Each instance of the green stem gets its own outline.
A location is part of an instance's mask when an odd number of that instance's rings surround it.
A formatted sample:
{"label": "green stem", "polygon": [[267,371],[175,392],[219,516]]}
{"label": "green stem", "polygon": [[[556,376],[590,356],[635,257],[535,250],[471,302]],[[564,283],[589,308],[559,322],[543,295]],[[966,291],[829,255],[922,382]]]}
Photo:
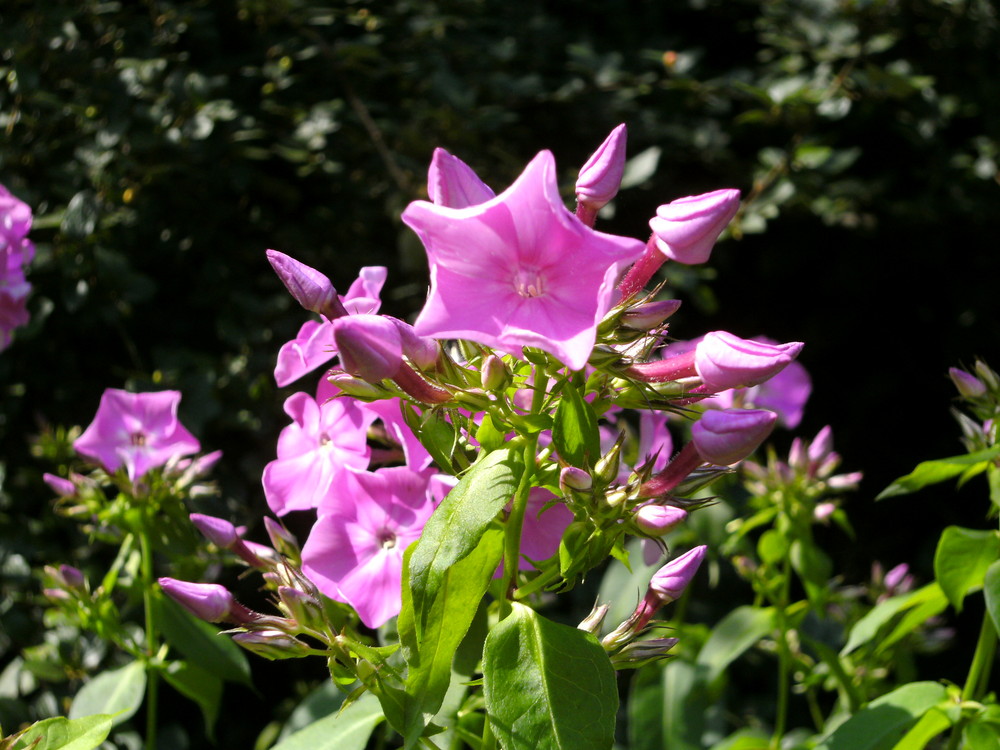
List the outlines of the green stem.
{"label": "green stem", "polygon": [[787,630],[788,624],[785,610],[787,606],[790,592],[790,566],[787,556],[782,562],[782,577],[781,592],[778,601],[774,602],[778,634],[777,641],[779,662],[778,667],[777,701],[774,731],[770,745],[773,750],[779,750],[787,721],[789,694],[790,653],[787,638]]}
{"label": "green stem", "polygon": [[493,733],[491,723],[488,715],[484,715],[484,725],[480,750],[496,750],[497,744],[495,735]]}
{"label": "green stem", "polygon": [[146,727],[145,750],[155,750],[156,744],[158,689],[158,670],[154,663],[159,647],[153,600],[153,564],[152,547],[149,536],[148,526],[144,517],[143,527],[138,532],[140,547],[146,644],[145,661],[147,676],[146,699]]}

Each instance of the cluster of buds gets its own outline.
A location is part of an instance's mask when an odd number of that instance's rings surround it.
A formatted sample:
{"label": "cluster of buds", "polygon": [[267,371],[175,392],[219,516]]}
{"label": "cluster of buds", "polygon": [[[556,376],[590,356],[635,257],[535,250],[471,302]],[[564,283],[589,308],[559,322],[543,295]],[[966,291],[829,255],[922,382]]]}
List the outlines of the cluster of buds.
{"label": "cluster of buds", "polygon": [[963,444],[970,453],[992,448],[997,442],[997,428],[1000,421],[1000,376],[981,360],[977,360],[972,373],[958,368],[949,368],[949,376],[959,393],[963,404],[973,417],[955,409],[953,413],[961,428],[963,435]]}

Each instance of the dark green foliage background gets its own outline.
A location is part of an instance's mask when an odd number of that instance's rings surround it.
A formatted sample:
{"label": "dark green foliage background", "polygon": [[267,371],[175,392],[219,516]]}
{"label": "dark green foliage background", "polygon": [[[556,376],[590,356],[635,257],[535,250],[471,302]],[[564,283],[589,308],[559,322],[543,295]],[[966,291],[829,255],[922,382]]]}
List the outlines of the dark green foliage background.
{"label": "dark green foliage background", "polygon": [[808,0],[616,0],[572,2],[469,0],[308,3],[302,0],[207,0],[123,2],[6,0],[0,7],[0,181],[36,209],[33,321],[0,356],[0,524],[5,594],[0,652],[7,659],[37,638],[35,586],[27,571],[82,543],[49,513],[51,499],[39,476],[54,467],[30,454],[28,438],[53,425],[88,424],[105,387],[181,389],[183,421],[209,449],[226,451],[217,473],[225,499],[209,509],[255,528],[265,508],[258,480],[285,419],[271,374],[277,349],[305,320],[266,265],[264,249],[275,247],[323,270],[344,290],[362,264],[390,266],[384,311],[403,316],[417,312],[423,299],[427,270],[418,243],[397,218],[408,201],[425,196],[425,171],[434,146],[461,156],[499,191],[541,147],[554,150],[569,201],[576,170],[613,126],[628,123],[630,155],[656,160],[656,171],[637,170],[601,229],[642,237],[658,203],[726,186],[740,187],[749,203],[706,272],[676,274],[685,303],[674,330],[683,339],[715,329],[808,342],[801,359],[816,381],[803,432],[832,423],[848,469],[864,468],[867,481],[848,507],[859,529],[859,544],[837,554],[848,577],[862,577],[871,560],[928,562],[936,530],[948,522],[979,523],[980,502],[945,503],[947,489],[873,507],[873,495],[919,460],[960,452],[946,409],[952,390],[945,369],[980,354],[997,366],[1000,117],[998,11],[988,0]]}

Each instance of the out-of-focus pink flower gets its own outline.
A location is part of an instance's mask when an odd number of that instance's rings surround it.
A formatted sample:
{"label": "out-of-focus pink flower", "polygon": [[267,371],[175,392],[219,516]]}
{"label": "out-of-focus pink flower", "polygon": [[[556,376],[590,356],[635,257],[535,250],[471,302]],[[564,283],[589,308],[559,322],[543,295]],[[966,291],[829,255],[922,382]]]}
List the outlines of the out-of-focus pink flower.
{"label": "out-of-focus pink flower", "polygon": [[705,335],[695,348],[694,359],[695,369],[707,388],[713,391],[720,391],[732,388],[753,386],[764,382],[784,369],[799,353],[804,345],[800,341],[774,345],[758,341],[743,339],[724,331],[716,331]]}
{"label": "out-of-focus pink flower", "polygon": [[619,190],[624,170],[627,136],[626,126],[622,124],[614,129],[600,146],[590,157],[580,171],[575,185],[577,201],[592,211],[597,211],[613,199]]}
{"label": "out-of-focus pink flower", "polygon": [[319,516],[302,550],[303,572],[327,597],[353,605],[364,625],[376,629],[399,612],[401,605],[401,579],[403,551],[418,538],[434,507],[427,474],[414,472],[405,467],[392,467],[370,472],[353,472],[344,493],[330,498],[319,510]]}
{"label": "out-of-focus pink flower", "polygon": [[[274,374],[277,385],[282,387],[293,382],[309,372],[332,359],[337,353],[332,334],[332,322],[325,317],[320,321],[310,320],[303,324],[295,339],[285,343],[280,349]],[[345,295],[340,296],[340,302],[349,314],[372,314],[377,312],[381,304],[379,295],[387,275],[387,268],[371,266],[362,268],[358,277]]]}
{"label": "out-of-focus pink flower", "polygon": [[706,411],[692,427],[692,441],[698,453],[704,461],[719,465],[731,465],[750,455],[770,434],[778,416],[771,411],[732,409]]}
{"label": "out-of-focus pink flower", "polygon": [[[534,566],[531,561],[544,561],[557,552],[564,532],[573,520],[574,516],[564,503],[547,490],[536,487],[530,490],[521,535],[520,552],[522,556],[518,567],[522,570],[533,570]],[[556,501],[546,509],[545,506],[552,501]]]}
{"label": "out-of-focus pink flower", "polygon": [[428,172],[428,194],[434,204],[451,208],[463,208],[483,203],[495,197],[494,191],[485,184],[465,162],[441,148],[435,148]]}
{"label": "out-of-focus pink flower", "polygon": [[672,260],[690,265],[707,262],[716,240],[738,211],[740,194],[736,189],[724,189],[700,195],[681,198],[659,207],[656,216],[649,223],[655,237],[657,249]]}
{"label": "out-of-focus pink flower", "polygon": [[31,261],[34,255],[34,246],[26,237],[32,222],[32,212],[28,205],[11,194],[4,186],[0,185],[0,352],[10,344],[12,330],[28,323],[30,318],[26,304],[32,286],[25,280],[24,269]]}
{"label": "out-of-focus pink flower", "polygon": [[326,495],[338,482],[349,468],[363,469],[368,466],[367,430],[376,417],[372,412],[363,409],[350,398],[338,398],[320,403],[305,393],[295,393],[285,401],[284,409],[293,422],[280,433],[277,449],[277,458],[265,467],[262,479],[266,499],[273,512],[280,516],[294,510],[303,510],[317,507]]}
{"label": "out-of-focus pink flower", "polygon": [[703,545],[693,549],[669,562],[661,568],[653,575],[649,589],[659,597],[660,603],[664,604],[674,601],[679,598],[690,582],[699,568],[707,550],[707,546]]}
{"label": "out-of-focus pink flower", "polygon": [[177,390],[145,393],[131,393],[118,389],[107,389],[102,396],[95,419],[73,445],[77,452],[99,464],[112,473],[122,466],[126,468],[129,479],[135,481],[151,469],[162,466],[174,459],[197,452],[201,445],[177,420],[177,410],[181,395]]}
{"label": "out-of-focus pink flower", "polygon": [[403,450],[406,465],[413,471],[420,472],[429,467],[433,460],[427,450],[406,423],[401,410],[402,403],[400,399],[392,398],[361,404],[362,408],[374,414],[382,423],[388,438],[399,445]]}
{"label": "out-of-focus pink flower", "polygon": [[547,351],[576,371],[585,365],[595,343],[597,326],[615,300],[615,284],[622,271],[643,252],[642,242],[592,231],[572,215],[563,204],[557,187],[554,158],[550,152],[541,152],[507,191],[484,203],[459,210],[421,201],[410,203],[401,218],[416,231],[427,251],[431,277],[430,295],[414,326],[419,334],[439,338],[469,339],[507,352],[527,345]]}

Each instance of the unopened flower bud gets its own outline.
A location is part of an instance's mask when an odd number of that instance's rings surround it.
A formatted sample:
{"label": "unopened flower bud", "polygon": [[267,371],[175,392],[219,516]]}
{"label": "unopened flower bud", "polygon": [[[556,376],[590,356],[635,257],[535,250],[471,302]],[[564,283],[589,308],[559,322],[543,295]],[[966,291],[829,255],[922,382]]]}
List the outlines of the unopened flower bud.
{"label": "unopened flower bud", "polygon": [[750,455],[770,434],[778,416],[773,412],[758,410],[728,409],[706,411],[692,427],[692,440],[699,455],[706,462],[724,466],[734,464]]}
{"label": "unopened flower bud", "polygon": [[990,368],[986,363],[981,360],[977,360],[974,368],[979,378],[988,389],[997,390],[1000,386],[1000,378],[995,371]]}
{"label": "unopened flower bud", "polygon": [[740,194],[736,189],[724,189],[700,195],[681,198],[659,207],[656,216],[649,223],[656,239],[657,248],[668,258],[686,264],[700,264],[708,260],[716,240],[738,211]]}
{"label": "unopened flower bud", "polygon": [[411,325],[395,318],[384,316],[396,326],[400,339],[402,353],[408,360],[421,369],[433,369],[440,358],[440,346],[435,339],[419,335]]}
{"label": "unopened flower bud", "polygon": [[650,583],[649,590],[657,595],[663,604],[674,601],[680,597],[701,565],[708,547],[702,544],[666,564],[653,575]]}
{"label": "unopened flower bud", "polygon": [[814,507],[813,516],[816,521],[820,523],[826,523],[836,510],[836,504],[832,502],[821,502]]}
{"label": "unopened flower bud", "polygon": [[308,628],[313,626],[321,620],[321,608],[319,603],[315,598],[300,590],[289,586],[278,586],[278,592],[279,600],[289,617],[297,623],[300,628]]}
{"label": "unopened flower bud", "polygon": [[252,621],[254,617],[252,612],[235,601],[231,593],[223,585],[186,582],[162,576],[158,581],[161,588],[168,596],[193,615],[209,622],[225,622],[244,623]]}
{"label": "unopened flower bud", "polygon": [[389,393],[384,388],[342,371],[334,370],[328,376],[326,380],[345,394],[361,400],[369,401],[380,400],[388,397]]}
{"label": "unopened flower bud", "polygon": [[621,316],[621,324],[633,330],[644,331],[653,330],[661,326],[664,321],[675,313],[681,305],[681,300],[672,299],[647,302],[632,306]]}
{"label": "unopened flower bud", "polygon": [[192,512],[188,517],[194,526],[213,544],[222,549],[230,549],[240,538],[235,526],[231,523],[223,519]]}
{"label": "unopened flower bud", "polygon": [[660,505],[652,503],[647,503],[638,507],[635,512],[634,519],[637,527],[652,536],[661,536],[667,533],[685,520],[688,514],[685,510],[669,505]]}
{"label": "unopened flower bud", "polygon": [[307,310],[321,314],[331,319],[346,315],[347,312],[331,282],[324,274],[276,250],[267,250],[266,255],[274,270],[295,300]]}
{"label": "unopened flower bud", "polygon": [[621,453],[625,438],[625,433],[623,430],[619,435],[612,447],[594,464],[593,475],[600,483],[606,485],[617,479],[619,472]]}
{"label": "unopened flower bud", "polygon": [[986,395],[986,386],[976,377],[970,373],[961,369],[952,367],[948,371],[949,376],[962,397],[969,399],[976,399]]}
{"label": "unopened flower bud", "polygon": [[610,605],[606,604],[595,605],[587,617],[578,624],[577,629],[592,633],[596,635],[598,633],[603,622],[610,609]]}
{"label": "unopened flower bud", "polygon": [[828,456],[832,455],[833,443],[832,428],[828,425],[822,428],[811,442],[808,449],[808,457],[811,462],[823,462]]}
{"label": "unopened flower bud", "polygon": [[713,391],[757,385],[777,374],[796,358],[804,345],[800,341],[774,345],[758,341],[742,339],[724,331],[716,331],[705,335],[695,348],[694,363],[697,373],[707,388]]}
{"label": "unopened flower bud", "polygon": [[578,202],[595,212],[612,200],[619,190],[624,170],[626,152],[627,132],[625,124],[621,124],[615,128],[581,168],[576,183],[576,195]]}
{"label": "unopened flower bud", "polygon": [[465,162],[441,148],[435,148],[428,173],[428,193],[431,201],[435,204],[451,208],[464,208],[483,203],[495,197],[495,192],[485,184]]}
{"label": "unopened flower bud", "polygon": [[337,347],[342,368],[349,373],[371,383],[377,383],[398,373],[403,363],[402,358],[403,354],[401,336],[395,324],[384,316],[365,314],[344,316],[333,321],[333,337]]}
{"label": "unopened flower bud", "polygon": [[511,383],[511,375],[509,370],[501,358],[495,354],[489,354],[483,360],[481,367],[481,380],[482,388],[487,391],[496,392],[505,388]]}
{"label": "unopened flower bud", "polygon": [[49,473],[43,473],[43,481],[60,497],[68,498],[75,497],[77,493],[77,487],[72,481]]}
{"label": "unopened flower bud", "polygon": [[593,481],[591,475],[582,469],[571,466],[565,466],[560,472],[559,483],[560,489],[564,494],[569,494],[573,491],[585,492],[591,489],[593,485]]}
{"label": "unopened flower bud", "polygon": [[309,655],[312,651],[307,644],[281,631],[266,629],[233,634],[232,640],[242,647],[258,655],[271,660],[298,658]]}
{"label": "unopened flower bud", "polygon": [[671,637],[669,638],[656,638],[641,640],[634,640],[626,644],[618,651],[611,656],[611,660],[616,669],[631,668],[636,668],[668,657],[671,649],[679,642],[679,638]]}
{"label": "unopened flower bud", "polygon": [[280,522],[275,520],[268,516],[264,516],[264,525],[273,546],[279,553],[291,559],[295,560],[299,558],[300,554],[300,547],[295,536],[284,527]]}

